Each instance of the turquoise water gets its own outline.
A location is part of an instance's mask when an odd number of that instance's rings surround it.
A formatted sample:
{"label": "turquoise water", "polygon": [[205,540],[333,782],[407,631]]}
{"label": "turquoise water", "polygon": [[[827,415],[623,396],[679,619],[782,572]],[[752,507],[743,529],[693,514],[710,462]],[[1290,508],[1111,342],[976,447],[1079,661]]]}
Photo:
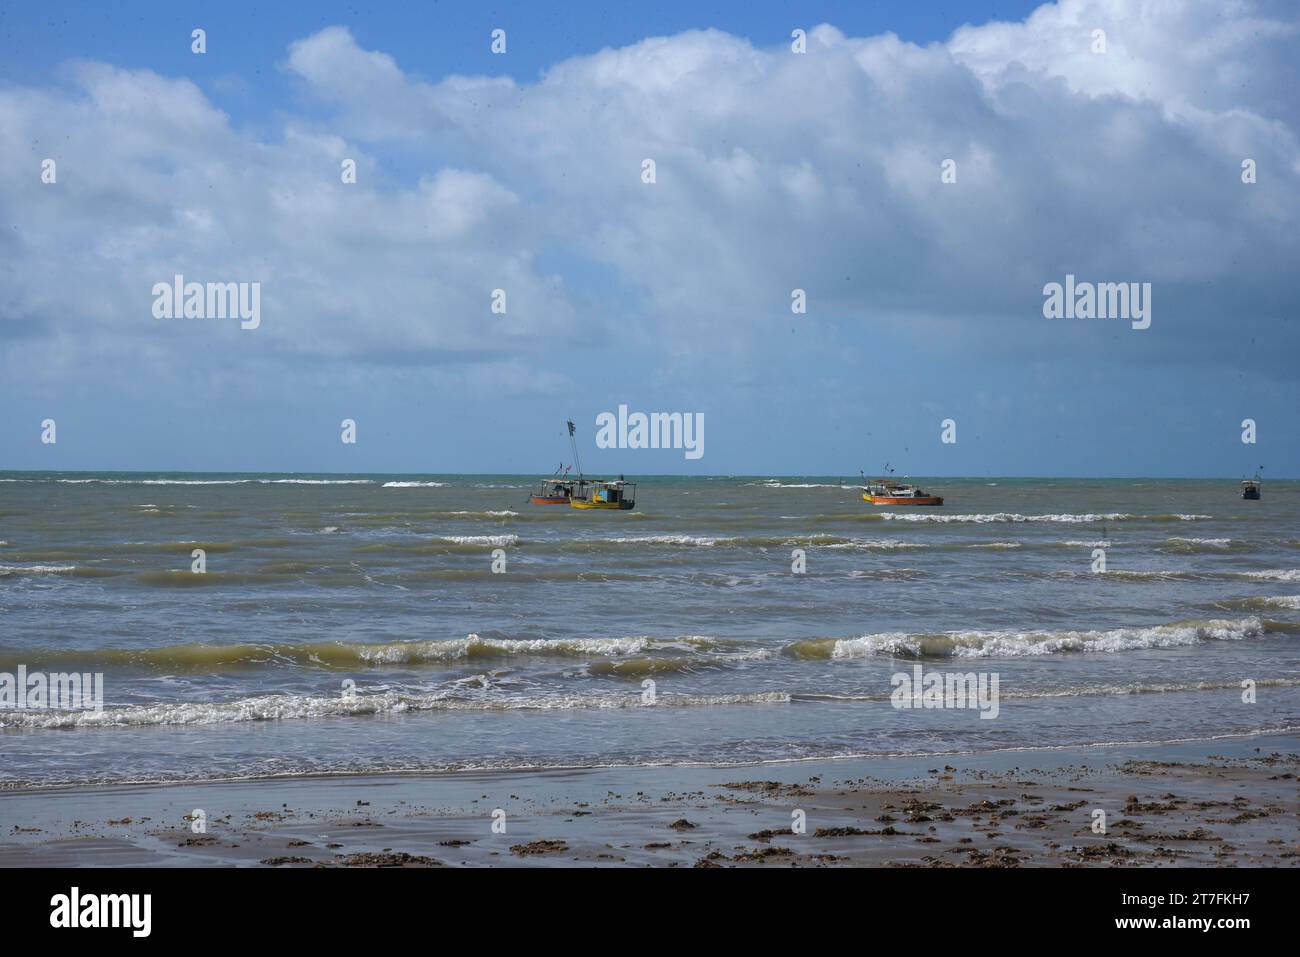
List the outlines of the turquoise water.
{"label": "turquoise water", "polygon": [[[1197,739],[1300,728],[1300,482],[1267,482],[1262,502],[1242,502],[1233,481],[921,479],[947,503],[936,509],[873,508],[837,478],[641,478],[634,512],[593,512],[525,503],[533,477],[0,472],[0,672],[103,672],[105,698],[102,712],[0,709],[0,784],[196,779],[335,771],[735,762]],[[969,708],[897,709],[890,701],[894,675],[923,671],[997,676],[1000,704],[992,720]],[[193,549],[206,551],[206,573],[191,572]],[[1242,702],[1242,681],[1255,682],[1255,703]],[[1094,572],[1095,549],[1105,550],[1106,572]],[[805,572],[791,571],[801,549]]]}

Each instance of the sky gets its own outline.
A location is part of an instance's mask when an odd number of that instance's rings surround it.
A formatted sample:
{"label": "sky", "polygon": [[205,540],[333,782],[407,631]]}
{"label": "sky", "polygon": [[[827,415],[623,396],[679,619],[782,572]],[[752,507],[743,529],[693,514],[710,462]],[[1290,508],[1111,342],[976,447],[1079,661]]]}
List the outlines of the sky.
{"label": "sky", "polygon": [[[908,475],[1228,476],[1300,477],[1297,303],[1300,194],[1300,6],[1280,2],[838,3],[478,4],[11,3],[0,10],[0,469],[543,473],[571,460],[564,422],[572,418],[587,473],[851,475],[890,463]],[[595,447],[596,417],[619,409],[704,416],[705,452]],[[155,287],[181,274],[187,282],[259,284],[258,327],[227,318],[159,318]],[[1044,289],[1067,278],[1149,288],[1150,326],[1116,318],[1047,318]],[[343,419],[356,422],[356,443],[341,442]]]}

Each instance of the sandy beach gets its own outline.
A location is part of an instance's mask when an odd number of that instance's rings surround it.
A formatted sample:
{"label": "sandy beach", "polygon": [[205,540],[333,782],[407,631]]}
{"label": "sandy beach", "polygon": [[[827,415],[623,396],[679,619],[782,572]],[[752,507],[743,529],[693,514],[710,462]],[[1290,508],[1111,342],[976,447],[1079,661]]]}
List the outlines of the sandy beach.
{"label": "sandy beach", "polygon": [[[1023,751],[954,757],[925,767],[912,758],[781,763],[762,766],[627,768],[511,773],[322,777],[180,785],[13,791],[0,796],[0,817],[5,821],[0,863],[5,866],[574,866],[888,866],[892,867],[1295,866],[1300,860],[1297,787],[1300,753],[1293,738],[1244,738],[1172,746]],[[206,831],[197,834],[190,824],[196,810],[206,818]],[[1106,812],[1106,833],[1093,831],[1096,810]],[[791,829],[802,811],[803,834]]]}

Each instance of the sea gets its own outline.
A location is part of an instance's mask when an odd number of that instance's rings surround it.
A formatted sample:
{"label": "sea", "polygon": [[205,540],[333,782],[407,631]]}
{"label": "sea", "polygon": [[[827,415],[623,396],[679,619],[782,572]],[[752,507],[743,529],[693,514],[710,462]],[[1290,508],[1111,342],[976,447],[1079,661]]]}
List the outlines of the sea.
{"label": "sea", "polygon": [[[505,475],[239,474],[0,472],[0,684],[24,674],[102,674],[100,708],[51,709],[48,702],[0,701],[0,788],[290,777],[325,774],[665,765],[739,765],[895,755],[946,756],[1084,746],[1111,749],[1300,731],[1300,482],[1266,481],[1261,501],[1242,501],[1235,480],[943,478],[917,480],[947,501],[936,508],[873,506],[840,477],[707,476],[638,478],[633,511],[596,511],[527,503],[534,477]],[[951,696],[913,697],[907,682],[934,675],[996,687],[996,710]]]}

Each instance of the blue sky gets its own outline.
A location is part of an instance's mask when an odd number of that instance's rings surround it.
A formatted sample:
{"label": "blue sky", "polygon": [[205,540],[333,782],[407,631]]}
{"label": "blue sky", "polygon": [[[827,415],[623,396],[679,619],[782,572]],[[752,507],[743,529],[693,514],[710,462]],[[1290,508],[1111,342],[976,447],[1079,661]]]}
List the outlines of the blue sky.
{"label": "blue sky", "polygon": [[[775,4],[537,5],[297,5],[7,4],[0,28],[0,468],[546,472],[568,456],[563,420],[576,420],[588,472],[850,474],[890,461],[914,475],[1242,475],[1300,476],[1295,310],[1300,190],[1296,60],[1300,15],[1290,4],[1246,3],[1228,14],[1208,6],[1079,0],[1057,4]],[[690,462],[678,451],[596,450],[594,417],[618,408],[704,413],[707,454]],[[261,283],[262,325],[153,317],[151,287],[179,272],[194,281]],[[1152,283],[1152,323],[1044,318],[1042,287],[1070,274],[1082,281]],[[338,441],[342,418],[358,421],[356,445]],[[1240,442],[1244,418],[1257,421],[1258,444]],[[207,30],[207,53],[190,52],[193,28]],[[506,30],[507,53],[490,53],[492,29]],[[791,290],[806,290],[807,314],[791,313]],[[789,49],[792,29],[808,31],[806,54]],[[39,442],[44,419],[57,421],[58,443]],[[340,182],[342,160],[356,160],[357,183]],[[956,420],[957,443],[940,442],[942,420]],[[488,309],[496,288],[508,294],[504,316]],[[656,160],[656,183],[641,182],[643,159]],[[57,182],[41,182],[43,160],[57,161]],[[1242,160],[1255,161],[1257,182],[1241,182]],[[943,160],[955,161],[956,182],[941,182]]]}

